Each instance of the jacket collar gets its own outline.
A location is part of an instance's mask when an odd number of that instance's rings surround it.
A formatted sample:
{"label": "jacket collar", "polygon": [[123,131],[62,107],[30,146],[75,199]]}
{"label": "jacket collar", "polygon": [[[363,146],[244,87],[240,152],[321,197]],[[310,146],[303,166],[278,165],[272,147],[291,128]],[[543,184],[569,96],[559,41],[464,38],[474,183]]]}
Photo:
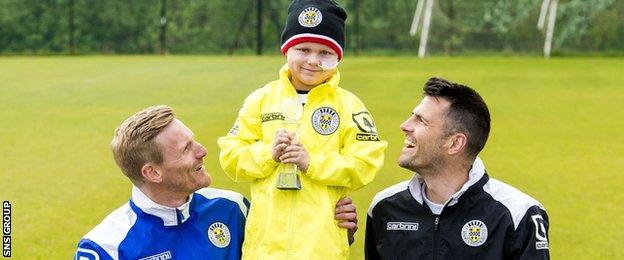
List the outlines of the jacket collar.
{"label": "jacket collar", "polygon": [[190,207],[193,194],[189,195],[188,201],[179,207],[174,208],[161,205],[154,202],[137,187],[133,185],[131,202],[142,211],[147,214],[160,218],[163,222],[165,226],[174,226],[179,225],[183,223],[189,219],[190,213]]}
{"label": "jacket collar", "polygon": [[[451,206],[457,204],[459,199],[470,187],[474,186],[477,182],[483,178],[486,173],[485,171],[485,167],[481,159],[478,156],[473,163],[470,171],[468,177],[468,181],[463,185],[461,189],[452,196],[445,204],[445,206]],[[423,204],[422,189],[424,181],[422,177],[416,172],[410,181],[408,186],[410,192],[414,199],[422,205]]]}
{"label": "jacket collar", "polygon": [[[321,93],[325,92],[330,91],[338,87],[340,80],[340,74],[338,69],[336,69],[335,73],[325,82],[314,87],[309,93],[310,96],[317,95],[316,93]],[[292,92],[292,95],[295,95],[296,91],[290,79],[291,75],[291,72],[287,63],[280,69],[279,78],[282,86],[283,86],[287,89],[286,91]]]}

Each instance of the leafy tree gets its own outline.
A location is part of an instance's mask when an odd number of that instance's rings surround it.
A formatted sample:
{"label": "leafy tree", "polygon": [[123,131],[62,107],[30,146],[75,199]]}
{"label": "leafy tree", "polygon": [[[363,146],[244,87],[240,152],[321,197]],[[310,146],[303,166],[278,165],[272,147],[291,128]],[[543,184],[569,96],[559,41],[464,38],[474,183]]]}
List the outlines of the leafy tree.
{"label": "leafy tree", "polygon": [[[71,52],[72,41],[76,53],[158,53],[160,49],[161,7],[165,1],[167,27],[166,44],[168,52],[173,54],[190,53],[253,53],[256,47],[256,0],[168,0],[164,1],[120,0],[0,0],[0,53],[35,54],[63,54]],[[544,37],[536,28],[542,0],[435,0],[428,46],[428,52],[450,55],[473,52],[518,52],[541,53]],[[375,0],[337,0],[349,13],[347,24],[347,52],[378,53],[416,53],[420,36],[412,37],[408,33],[418,0],[379,1]],[[560,0],[554,39],[554,49],[577,52],[607,52],[624,53],[624,1],[606,0]],[[290,0],[263,0],[262,21],[263,53],[279,54],[280,36]]]}

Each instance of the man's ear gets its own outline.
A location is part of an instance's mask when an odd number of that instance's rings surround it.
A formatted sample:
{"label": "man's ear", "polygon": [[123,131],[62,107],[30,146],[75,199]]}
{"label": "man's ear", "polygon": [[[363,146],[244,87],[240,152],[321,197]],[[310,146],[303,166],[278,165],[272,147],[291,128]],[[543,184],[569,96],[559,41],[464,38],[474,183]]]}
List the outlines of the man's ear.
{"label": "man's ear", "polygon": [[158,167],[152,163],[147,163],[143,165],[141,169],[141,173],[145,181],[148,182],[158,183],[162,182],[162,173],[159,167]]}
{"label": "man's ear", "polygon": [[461,153],[465,150],[467,143],[467,137],[465,134],[461,133],[457,133],[452,135],[447,139],[447,145],[448,149],[447,151],[449,155],[455,155]]}

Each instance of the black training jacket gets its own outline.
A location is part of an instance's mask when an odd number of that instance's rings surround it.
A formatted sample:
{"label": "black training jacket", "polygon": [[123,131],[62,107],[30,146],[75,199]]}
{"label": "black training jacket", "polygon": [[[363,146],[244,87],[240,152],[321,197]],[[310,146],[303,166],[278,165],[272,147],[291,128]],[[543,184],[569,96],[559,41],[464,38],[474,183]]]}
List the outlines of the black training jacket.
{"label": "black training jacket", "polygon": [[376,195],[368,211],[365,244],[365,259],[528,259],[549,259],[548,238],[548,217],[543,206],[536,200],[507,184],[488,177],[481,160],[477,157],[469,174],[469,181],[446,204],[439,216],[434,215],[422,198],[421,192],[423,180],[416,174],[412,179],[387,188]]}

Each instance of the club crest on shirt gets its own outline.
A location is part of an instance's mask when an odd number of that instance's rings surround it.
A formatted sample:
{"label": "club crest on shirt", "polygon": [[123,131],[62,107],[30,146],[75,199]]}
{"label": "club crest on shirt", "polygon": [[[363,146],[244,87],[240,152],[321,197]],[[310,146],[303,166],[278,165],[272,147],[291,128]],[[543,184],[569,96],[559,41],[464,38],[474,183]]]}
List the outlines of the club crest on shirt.
{"label": "club crest on shirt", "polygon": [[486,239],[487,239],[488,233],[487,227],[482,221],[478,220],[471,220],[464,225],[461,231],[461,236],[464,242],[468,245],[472,247],[477,247],[485,243]]}
{"label": "club crest on shirt", "polygon": [[329,107],[320,107],[313,112],[312,117],[312,125],[315,131],[322,135],[328,135],[333,134],[337,130],[340,123],[340,119],[337,112],[333,108]]}
{"label": "club crest on shirt", "polygon": [[209,226],[208,231],[207,231],[210,242],[217,247],[222,248],[223,248],[227,247],[230,243],[231,238],[229,229],[226,225],[220,222],[215,222]]}
{"label": "club crest on shirt", "polygon": [[314,7],[308,7],[302,11],[298,17],[298,21],[301,26],[310,28],[318,26],[321,22],[323,17],[322,14],[319,9],[318,9]]}

